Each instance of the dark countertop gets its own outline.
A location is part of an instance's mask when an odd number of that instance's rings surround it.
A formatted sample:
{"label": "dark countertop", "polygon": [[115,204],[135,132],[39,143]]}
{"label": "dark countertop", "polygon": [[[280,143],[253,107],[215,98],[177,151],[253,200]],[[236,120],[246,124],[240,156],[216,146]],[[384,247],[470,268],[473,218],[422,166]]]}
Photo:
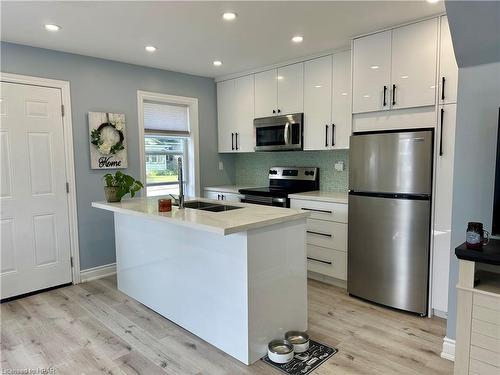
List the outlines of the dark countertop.
{"label": "dark countertop", "polygon": [[465,242],[454,250],[457,258],[464,260],[472,261],[482,263],[496,265],[500,265],[500,240],[491,239],[487,245],[483,246],[482,250],[477,250],[467,249]]}

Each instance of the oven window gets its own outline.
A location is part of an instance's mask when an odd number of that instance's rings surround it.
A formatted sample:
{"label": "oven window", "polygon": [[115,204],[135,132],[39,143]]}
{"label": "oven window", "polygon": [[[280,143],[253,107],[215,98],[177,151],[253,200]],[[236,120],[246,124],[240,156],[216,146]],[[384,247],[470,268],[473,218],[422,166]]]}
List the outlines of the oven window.
{"label": "oven window", "polygon": [[256,142],[257,146],[268,146],[281,145],[285,145],[284,134],[285,125],[279,125],[277,126],[269,126],[256,128]]}

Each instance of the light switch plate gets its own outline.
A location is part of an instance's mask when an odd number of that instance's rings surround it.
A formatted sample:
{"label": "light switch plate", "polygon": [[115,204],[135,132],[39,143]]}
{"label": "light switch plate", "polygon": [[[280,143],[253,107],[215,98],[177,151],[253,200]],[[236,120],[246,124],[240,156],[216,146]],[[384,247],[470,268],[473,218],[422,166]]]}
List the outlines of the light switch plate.
{"label": "light switch plate", "polygon": [[224,169],[223,164],[223,162],[221,161],[219,161],[218,166],[219,171],[222,171]]}
{"label": "light switch plate", "polygon": [[345,167],[344,161],[339,161],[337,162],[336,162],[334,166],[336,171],[344,171]]}

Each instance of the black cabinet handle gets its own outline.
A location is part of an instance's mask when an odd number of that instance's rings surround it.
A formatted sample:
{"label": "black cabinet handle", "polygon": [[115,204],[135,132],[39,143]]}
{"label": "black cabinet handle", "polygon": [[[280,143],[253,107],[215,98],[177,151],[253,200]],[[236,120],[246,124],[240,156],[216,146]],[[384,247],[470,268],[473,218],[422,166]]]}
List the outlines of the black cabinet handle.
{"label": "black cabinet handle", "polygon": [[235,141],[236,147],[235,147],[237,151],[239,149],[238,144],[238,133],[235,133]]}
{"label": "black cabinet handle", "polygon": [[276,111],[279,113],[281,113],[281,110],[279,109]]}
{"label": "black cabinet handle", "polygon": [[221,200],[224,200],[225,199],[223,194],[221,194]]}
{"label": "black cabinet handle", "polygon": [[392,105],[396,105],[396,86],[397,85],[393,84],[392,97],[393,98],[392,101]]}
{"label": "black cabinet handle", "polygon": [[325,147],[328,147],[328,125],[325,125]]}
{"label": "black cabinet handle", "polygon": [[383,88],[383,106],[385,107],[387,105],[386,96],[387,90],[387,86],[384,85]]}
{"label": "black cabinet handle", "polygon": [[442,77],[442,81],[441,98],[443,100],[445,100],[445,81],[446,81],[444,76]]}
{"label": "black cabinet handle", "polygon": [[318,235],[332,238],[334,236],[331,234],[324,233],[312,231],[307,230],[306,232],[310,234]]}
{"label": "black cabinet handle", "polygon": [[234,147],[234,133],[231,133],[231,138],[232,150],[236,149]]}
{"label": "black cabinet handle", "polygon": [[335,124],[332,124],[332,138],[331,140],[332,146],[335,146]]}
{"label": "black cabinet handle", "polygon": [[333,214],[333,212],[328,210],[313,209],[307,208],[301,208],[301,210],[314,211],[312,212],[324,213]]}
{"label": "black cabinet handle", "polygon": [[272,111],[274,115],[276,112],[276,110],[275,110]]}
{"label": "black cabinet handle", "polygon": [[439,155],[442,156],[443,156],[443,126],[444,114],[444,110],[445,109],[441,108],[440,113],[440,138],[439,151]]}
{"label": "black cabinet handle", "polygon": [[318,259],[311,257],[307,257],[308,260],[310,260],[322,263],[331,265],[333,263],[330,261],[326,261]]}

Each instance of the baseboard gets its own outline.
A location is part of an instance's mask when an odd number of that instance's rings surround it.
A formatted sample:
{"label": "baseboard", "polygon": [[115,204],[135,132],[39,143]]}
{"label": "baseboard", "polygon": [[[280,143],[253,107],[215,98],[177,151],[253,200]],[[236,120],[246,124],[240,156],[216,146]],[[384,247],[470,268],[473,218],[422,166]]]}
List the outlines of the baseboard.
{"label": "baseboard", "polygon": [[433,310],[433,315],[434,315],[440,318],[444,319],[448,319],[448,313],[440,310],[434,309]]}
{"label": "baseboard", "polygon": [[455,340],[451,339],[447,337],[444,337],[443,342],[443,344],[441,356],[443,358],[454,362],[455,360]]}
{"label": "baseboard", "polygon": [[342,288],[347,289],[347,282],[343,280],[338,279],[325,275],[320,274],[312,271],[307,271],[307,277],[314,280],[322,282]]}
{"label": "baseboard", "polygon": [[81,282],[86,282],[94,280],[115,274],[116,274],[116,263],[112,263],[110,264],[104,265],[92,268],[81,270],[80,273]]}

